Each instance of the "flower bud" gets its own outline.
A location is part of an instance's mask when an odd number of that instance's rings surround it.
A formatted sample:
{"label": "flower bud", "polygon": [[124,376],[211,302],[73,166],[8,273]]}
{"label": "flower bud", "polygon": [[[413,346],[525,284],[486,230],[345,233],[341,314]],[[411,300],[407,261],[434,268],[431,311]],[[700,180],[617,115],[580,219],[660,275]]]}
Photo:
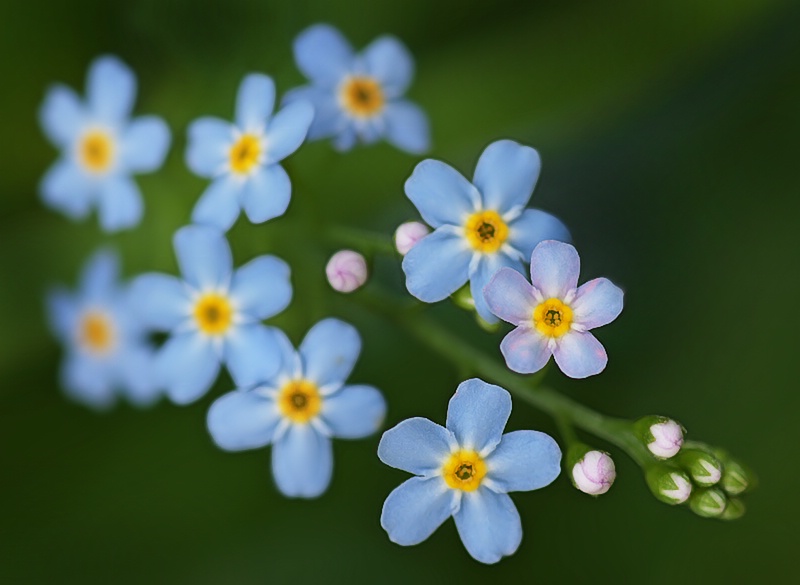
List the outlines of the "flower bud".
{"label": "flower bud", "polygon": [[729,498],[725,510],[719,518],[723,520],[735,520],[741,518],[744,514],[746,510],[744,503],[738,498]]}
{"label": "flower bud", "polygon": [[646,475],[646,480],[654,496],[665,503],[673,505],[684,503],[690,497],[692,490],[692,484],[687,474],[674,468],[660,465],[654,465],[647,470]]}
{"label": "flower bud", "polygon": [[710,488],[708,489],[699,489],[694,492],[689,500],[690,509],[696,514],[702,517],[711,518],[716,518],[721,516],[726,509],[728,501],[724,493],[720,490],[716,488]]}
{"label": "flower bud", "polygon": [[683,448],[677,456],[676,460],[689,474],[696,484],[702,487],[709,487],[719,482],[722,476],[723,465],[713,454],[697,448]]}
{"label": "flower bud", "polygon": [[680,424],[673,420],[662,416],[649,416],[641,419],[636,423],[637,429],[650,452],[658,458],[665,459],[669,459],[679,452],[683,443],[684,430]]}
{"label": "flower bud", "polygon": [[585,493],[596,496],[607,492],[615,480],[616,474],[615,465],[612,459],[607,453],[595,450],[590,450],[572,467],[572,480],[576,488]]}
{"label": "flower bud", "polygon": [[332,288],[338,292],[349,293],[359,288],[366,282],[368,272],[365,258],[360,254],[351,250],[341,250],[333,255],[328,262],[326,268],[326,273],[328,281]]}
{"label": "flower bud", "polygon": [[406,255],[414,245],[415,245],[430,232],[429,228],[424,224],[419,222],[407,222],[400,225],[395,232],[394,239],[396,248],[401,255]]}
{"label": "flower bud", "polygon": [[724,468],[720,485],[728,494],[735,495],[741,494],[751,489],[755,483],[753,474],[747,470],[747,468],[737,461],[732,459],[727,459],[724,464]]}

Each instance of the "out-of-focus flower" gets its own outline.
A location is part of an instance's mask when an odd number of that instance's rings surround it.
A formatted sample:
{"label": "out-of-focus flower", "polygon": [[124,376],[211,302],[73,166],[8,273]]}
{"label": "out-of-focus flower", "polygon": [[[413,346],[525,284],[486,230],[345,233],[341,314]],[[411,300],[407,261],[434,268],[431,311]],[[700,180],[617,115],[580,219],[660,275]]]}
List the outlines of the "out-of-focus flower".
{"label": "out-of-focus flower", "polygon": [[334,290],[344,293],[350,293],[361,287],[366,282],[368,275],[368,269],[364,256],[357,252],[350,250],[341,250],[333,255],[329,260],[326,266],[326,274],[328,282]]}
{"label": "out-of-focus flower", "polygon": [[616,477],[616,473],[614,461],[607,453],[595,450],[591,450],[584,455],[582,459],[575,464],[572,469],[572,477],[574,485],[582,492],[592,495],[600,495],[608,492]]}
{"label": "out-of-focus flower", "polygon": [[386,404],[380,392],[369,385],[344,385],[360,353],[361,339],[354,327],[335,319],[326,319],[316,324],[308,333],[296,353],[285,335],[280,335],[282,365],[274,376],[260,381],[252,388],[230,392],[213,402],[208,414],[208,428],[216,444],[225,450],[234,451],[257,448],[272,444],[272,466],[274,478],[279,489],[285,496],[311,498],[321,495],[330,483],[333,467],[331,438],[357,439],[365,437],[379,430],[385,416]]}
{"label": "out-of-focus flower", "polygon": [[401,255],[406,255],[414,245],[415,245],[423,238],[430,233],[430,229],[424,223],[412,221],[413,222],[406,222],[400,225],[395,232],[394,239],[396,248]]}
{"label": "out-of-focus flower", "polygon": [[692,511],[698,515],[707,518],[718,518],[724,513],[728,503],[728,499],[722,491],[716,488],[702,489],[702,488],[694,491],[689,501],[689,506]]}
{"label": "out-of-focus flower", "polygon": [[153,172],[161,167],[170,144],[170,131],[162,119],[154,116],[131,117],[136,91],[136,79],[134,73],[116,57],[104,56],[93,60],[88,73],[85,104],[72,89],[60,84],[49,88],[39,114],[40,123],[47,137],[61,152],[61,157],[47,172],[40,185],[40,194],[45,204],[74,220],[85,219],[92,207],[97,206],[100,225],[104,231],[113,232],[138,225],[143,215],[144,206],[139,188],[131,178],[132,174]]}

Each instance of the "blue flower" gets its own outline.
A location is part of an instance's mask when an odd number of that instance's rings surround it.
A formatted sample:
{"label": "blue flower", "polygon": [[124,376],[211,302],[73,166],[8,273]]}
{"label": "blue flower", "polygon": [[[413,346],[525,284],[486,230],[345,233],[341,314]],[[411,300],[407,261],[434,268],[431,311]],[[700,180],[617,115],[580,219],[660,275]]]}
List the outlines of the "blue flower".
{"label": "blue flower", "polygon": [[427,539],[444,521],[453,516],[460,538],[471,556],[482,563],[496,563],[503,557],[514,553],[522,540],[521,518],[507,492],[535,490],[550,484],[560,473],[561,450],[549,435],[535,431],[518,431],[502,434],[511,411],[511,398],[506,390],[472,378],[460,384],[449,404],[445,429],[425,418],[410,418],[384,433],[378,448],[378,457],[388,465],[416,475],[391,492],[385,501],[380,522],[393,542],[405,546],[417,544]]}
{"label": "blue flower", "polygon": [[180,404],[192,403],[206,393],[218,375],[221,363],[225,363],[237,385],[246,386],[268,378],[274,374],[280,363],[280,347],[276,329],[264,326],[260,321],[278,313],[288,306],[292,295],[289,265],[271,255],[259,256],[234,272],[230,248],[223,234],[215,228],[193,225],[179,229],[174,236],[174,248],[184,280],[166,274],[152,273],[139,276],[132,282],[132,302],[144,324],[153,329],[169,332],[170,336],[156,356],[155,370],[158,381],[173,401]]}
{"label": "blue flower", "polygon": [[99,222],[104,231],[111,232],[133,227],[139,223],[143,214],[142,195],[130,175],[138,173],[150,173],[161,167],[170,144],[170,132],[163,120],[154,116],[130,117],[136,95],[136,79],[132,71],[116,57],[104,56],[94,60],[89,69],[86,90],[87,98],[84,104],[72,89],[59,84],[49,89],[39,113],[41,126],[50,141],[61,150],[61,158],[47,172],[40,185],[40,193],[45,204],[74,220],[84,219],[95,204],[98,208]]}
{"label": "blue flower", "polygon": [[384,136],[394,146],[413,154],[426,152],[429,148],[429,130],[427,117],[421,109],[402,97],[412,80],[414,71],[413,59],[404,45],[395,37],[385,36],[377,38],[360,54],[355,54],[351,46],[338,30],[329,25],[317,24],[299,34],[294,43],[294,55],[298,67],[310,81],[311,85],[296,88],[285,96],[285,101],[309,100],[315,108],[315,117],[308,136],[312,140],[333,137],[334,148],[343,151],[351,149],[358,140],[370,145]]}
{"label": "blue flower", "polygon": [[261,223],[281,215],[286,211],[291,197],[291,181],[279,162],[297,150],[305,139],[314,114],[312,106],[305,101],[291,104],[272,116],[275,99],[274,81],[266,75],[250,74],[243,79],[238,91],[234,124],[212,117],[203,117],[193,122],[188,130],[187,165],[195,174],[212,180],[193,210],[192,222],[216,226],[225,232],[234,224],[242,207],[252,223]]}
{"label": "blue flower", "polygon": [[62,364],[60,373],[62,386],[71,398],[93,408],[106,409],[114,404],[119,393],[138,406],[151,404],[158,397],[156,384],[151,373],[152,369],[153,349],[146,340],[146,332],[139,322],[131,316],[126,288],[118,283],[119,263],[117,255],[109,251],[101,251],[92,256],[83,269],[77,293],[73,294],[62,288],[55,289],[48,294],[47,303],[50,324],[54,333],[66,348],[67,354]]}
{"label": "blue flower", "polygon": [[487,306],[481,291],[493,274],[503,267],[509,267],[521,273],[536,244],[545,239],[569,240],[569,232],[562,222],[551,215],[539,210],[526,208],[540,171],[540,157],[534,149],[509,140],[500,140],[489,145],[480,157],[471,183],[450,166],[437,160],[427,159],[418,164],[405,185],[405,192],[422,216],[435,230],[416,244],[405,257],[402,264],[409,292],[424,302],[437,302],[449,296],[469,281],[477,312],[486,322],[497,322]]}
{"label": "blue flower", "polygon": [[331,438],[359,439],[374,433],[381,426],[387,406],[380,392],[372,386],[344,384],[360,353],[361,339],[354,327],[335,319],[327,319],[317,323],[308,333],[296,353],[285,335],[280,336],[283,356],[281,369],[273,376],[262,380],[253,387],[228,393],[213,403],[208,414],[208,428],[216,444],[225,450],[234,451],[258,448],[273,444],[272,469],[277,486],[285,496],[312,498],[322,494],[330,483],[333,467]]}
{"label": "blue flower", "polygon": [[583,378],[600,373],[606,367],[607,357],[604,347],[588,330],[608,324],[619,315],[623,307],[623,292],[606,278],[598,278],[577,287],[581,261],[574,246],[556,241],[544,241],[534,249],[531,259],[531,284],[518,272],[505,268],[496,273],[483,291],[491,312],[517,327],[502,340],[501,351],[509,368],[520,373],[533,373],[544,367],[552,354],[561,371],[571,378]]}

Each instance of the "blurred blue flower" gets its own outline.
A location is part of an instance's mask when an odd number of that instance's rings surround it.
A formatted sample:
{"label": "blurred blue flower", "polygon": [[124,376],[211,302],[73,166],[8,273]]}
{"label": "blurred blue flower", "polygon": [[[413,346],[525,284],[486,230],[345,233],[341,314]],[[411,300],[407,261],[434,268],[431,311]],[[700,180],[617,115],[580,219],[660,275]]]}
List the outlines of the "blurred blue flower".
{"label": "blurred blue flower", "polygon": [[421,109],[402,97],[412,80],[414,71],[413,59],[405,46],[396,38],[387,35],[377,38],[361,54],[356,54],[348,42],[338,30],[329,25],[316,24],[299,34],[294,43],[294,53],[297,66],[312,83],[295,89],[285,95],[285,101],[309,100],[315,108],[315,116],[308,137],[313,140],[333,137],[334,148],[343,151],[349,150],[359,141],[369,145],[384,137],[395,146],[413,154],[426,152],[429,148],[429,127],[427,117]]}
{"label": "blurred blue flower", "polygon": [[67,354],[61,366],[61,383],[68,395],[75,400],[93,408],[104,409],[114,405],[118,393],[139,406],[149,405],[158,397],[156,385],[152,375],[153,348],[147,342],[146,331],[132,315],[126,288],[118,283],[119,273],[119,261],[117,255],[109,251],[100,251],[93,255],[83,269],[77,292],[73,294],[63,288],[56,288],[47,295],[47,306],[50,325],[54,333],[66,348]]}
{"label": "blurred blue flower", "polygon": [[502,340],[501,351],[509,368],[520,373],[533,373],[543,368],[552,354],[561,371],[571,378],[583,378],[600,373],[606,366],[607,356],[604,348],[588,330],[608,324],[619,315],[623,307],[623,291],[606,279],[598,278],[577,287],[581,259],[573,246],[558,241],[543,241],[532,252],[530,271],[532,284],[516,271],[505,268],[496,273],[483,291],[491,312],[517,327]]}
{"label": "blurred blue flower", "polygon": [[274,376],[262,380],[253,387],[228,393],[213,402],[208,414],[208,428],[216,444],[225,450],[234,451],[257,448],[272,444],[272,469],[277,486],[285,496],[311,498],[322,495],[330,483],[333,467],[331,438],[358,439],[376,432],[384,419],[386,404],[380,392],[372,386],[344,384],[360,353],[361,341],[354,327],[336,319],[327,319],[317,323],[308,333],[296,353],[286,336],[281,334],[282,366]]}
{"label": "blurred blue flower", "polygon": [[85,219],[93,205],[97,205],[100,225],[104,231],[111,232],[133,227],[139,223],[143,214],[142,195],[130,175],[138,173],[150,173],[161,167],[170,144],[170,130],[162,119],[153,115],[130,119],[136,93],[136,78],[132,71],[116,57],[104,56],[93,60],[88,73],[85,104],[68,86],[56,85],[49,89],[39,113],[40,123],[48,139],[61,150],[61,158],[47,172],[40,185],[40,193],[45,204],[74,220]]}
{"label": "blurred blue flower", "polygon": [[520,516],[507,492],[535,490],[550,484],[560,473],[561,450],[549,435],[535,431],[518,431],[502,434],[512,408],[509,392],[474,378],[460,384],[448,407],[446,429],[424,418],[407,419],[382,435],[377,454],[383,463],[416,475],[391,492],[384,504],[380,523],[394,543],[407,546],[425,541],[448,517],[453,516],[460,538],[471,556],[482,563],[494,563],[516,551],[523,537]]}
{"label": "blurred blue flower", "polygon": [[313,108],[306,102],[293,103],[272,116],[275,99],[275,87],[272,78],[261,74],[249,74],[243,80],[238,91],[234,124],[212,117],[203,117],[193,122],[188,130],[187,165],[195,174],[212,180],[193,210],[192,222],[216,226],[225,232],[234,224],[242,207],[252,223],[260,223],[281,215],[287,210],[291,194],[291,181],[279,162],[297,150],[304,141],[314,115]]}
{"label": "blurred blue flower", "polygon": [[207,392],[218,375],[221,363],[225,363],[237,385],[246,386],[273,376],[280,364],[280,348],[276,329],[264,326],[261,321],[278,313],[288,306],[292,296],[289,266],[283,261],[271,255],[259,256],[234,272],[230,248],[223,234],[216,228],[192,225],[179,229],[174,236],[174,246],[183,281],[167,274],[150,273],[139,276],[131,284],[133,305],[145,325],[153,329],[169,332],[170,337],[156,355],[155,368],[157,379],[174,403],[185,404],[195,401]]}
{"label": "blurred blue flower", "polygon": [[477,312],[486,321],[492,323],[498,321],[487,307],[482,290],[493,274],[503,267],[509,267],[520,272],[537,243],[546,239],[569,240],[569,232],[560,220],[540,210],[526,208],[539,175],[541,164],[536,150],[509,140],[500,140],[489,145],[480,157],[471,183],[452,167],[440,161],[428,159],[418,164],[405,184],[405,192],[422,216],[435,230],[420,240],[405,256],[402,264],[409,292],[424,302],[437,302],[449,296],[469,281]]}

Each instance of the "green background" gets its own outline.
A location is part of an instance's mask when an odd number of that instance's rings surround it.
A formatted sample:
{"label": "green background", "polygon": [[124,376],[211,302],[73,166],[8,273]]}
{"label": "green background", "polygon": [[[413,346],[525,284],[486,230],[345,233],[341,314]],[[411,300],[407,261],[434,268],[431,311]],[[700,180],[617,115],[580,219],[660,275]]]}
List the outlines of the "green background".
{"label": "green background", "polygon": [[[797,569],[797,349],[800,86],[800,11],[795,3],[761,0],[558,2],[397,1],[387,2],[145,2],[4,2],[0,8],[2,147],[0,187],[0,583],[429,583],[486,581],[699,583],[790,582]],[[417,77],[409,95],[431,115],[435,156],[470,175],[481,149],[497,138],[513,138],[538,148],[544,169],[532,203],[565,219],[583,259],[583,279],[606,275],[627,290],[623,316],[598,333],[611,358],[604,374],[584,381],[569,380],[552,367],[546,383],[604,412],[630,418],[653,412],[678,417],[692,437],[727,447],[759,471],[761,489],[747,498],[748,514],[735,524],[709,521],[659,503],[648,493],[638,467],[616,450],[618,479],[610,493],[595,500],[573,489],[564,474],[549,489],[515,495],[526,535],[517,554],[490,568],[470,560],[449,521],[425,543],[408,549],[391,544],[378,524],[382,500],[406,475],[381,464],[375,455],[378,438],[335,444],[336,467],[330,491],[316,501],[282,499],[271,481],[268,450],[229,455],[213,447],[203,420],[211,400],[231,387],[227,375],[197,404],[181,408],[164,402],[145,412],[123,405],[104,415],[67,402],[55,384],[61,350],[46,332],[42,298],[48,284],[74,283],[81,263],[97,246],[110,243],[122,252],[127,276],[146,270],[175,271],[170,235],[185,222],[205,184],[183,165],[186,124],[202,114],[231,118],[237,83],[250,70],[270,73],[282,93],[304,81],[292,62],[291,41],[307,25],[322,21],[337,25],[358,48],[386,31],[403,39],[416,57]],[[366,344],[351,381],[376,384],[389,401],[388,425],[418,414],[443,423],[447,400],[462,377],[458,370],[382,320],[328,289],[322,272],[327,256],[337,248],[321,235],[334,224],[390,233],[398,223],[416,216],[401,187],[418,159],[383,145],[338,156],[326,142],[304,145],[287,165],[295,187],[287,217],[257,227],[240,220],[230,235],[237,264],[269,250],[291,262],[296,293],[290,309],[273,321],[297,341],[316,319],[333,314],[357,324]],[[140,90],[135,112],[162,114],[173,129],[173,144],[164,170],[138,179],[146,200],[146,220],[135,230],[109,237],[98,232],[95,218],[75,225],[39,204],[36,183],[57,155],[42,135],[35,116],[48,84],[59,80],[81,90],[90,59],[104,52],[116,53],[138,73]],[[462,311],[442,305],[432,315],[496,355],[500,337],[483,333]],[[556,433],[549,418],[517,401],[508,429],[536,428]],[[377,278],[400,294],[402,281],[396,257],[376,261]]]}

